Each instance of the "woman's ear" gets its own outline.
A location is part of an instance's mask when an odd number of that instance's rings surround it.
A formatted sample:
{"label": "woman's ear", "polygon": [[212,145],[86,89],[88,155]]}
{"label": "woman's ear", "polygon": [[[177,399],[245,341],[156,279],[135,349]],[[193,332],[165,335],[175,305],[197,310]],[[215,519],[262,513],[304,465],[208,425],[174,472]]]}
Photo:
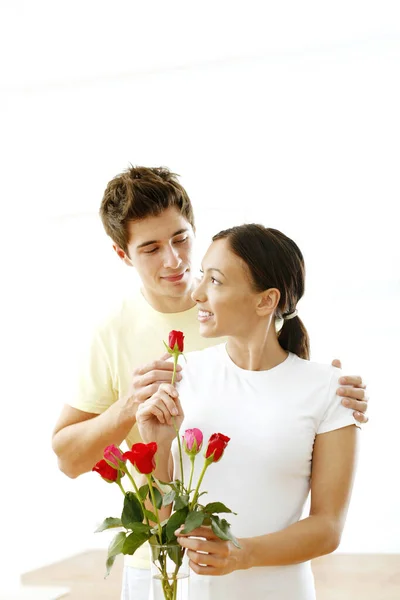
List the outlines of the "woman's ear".
{"label": "woman's ear", "polygon": [[279,304],[280,296],[280,291],[275,288],[271,288],[259,294],[259,300],[257,306],[257,313],[261,316],[266,316],[274,312]]}

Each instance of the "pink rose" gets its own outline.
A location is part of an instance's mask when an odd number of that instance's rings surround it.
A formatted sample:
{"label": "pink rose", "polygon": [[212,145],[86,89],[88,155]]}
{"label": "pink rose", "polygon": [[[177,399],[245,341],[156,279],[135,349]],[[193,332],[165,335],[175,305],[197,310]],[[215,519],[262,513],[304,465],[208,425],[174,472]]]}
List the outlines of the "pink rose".
{"label": "pink rose", "polygon": [[197,427],[192,429],[187,429],[184,434],[182,440],[183,438],[183,444],[185,452],[190,455],[196,455],[201,449],[203,441],[203,435],[201,431]]}
{"label": "pink rose", "polygon": [[104,458],[108,464],[114,467],[118,468],[119,466],[118,461],[122,461],[125,462],[126,460],[123,455],[123,454],[119,448],[114,445],[110,445],[105,448],[104,453]]}

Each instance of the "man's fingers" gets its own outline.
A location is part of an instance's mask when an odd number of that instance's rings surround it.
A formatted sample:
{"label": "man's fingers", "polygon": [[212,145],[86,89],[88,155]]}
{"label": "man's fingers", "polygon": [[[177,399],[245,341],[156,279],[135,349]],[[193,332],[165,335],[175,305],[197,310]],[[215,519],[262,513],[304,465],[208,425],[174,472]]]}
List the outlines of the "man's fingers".
{"label": "man's fingers", "polygon": [[365,392],[365,388],[343,387],[337,389],[337,395],[344,397],[355,399],[355,400],[368,401],[368,399]]}
{"label": "man's fingers", "polygon": [[135,392],[135,397],[136,401],[140,403],[144,402],[150,398],[155,394],[156,394],[160,386],[160,382],[156,383],[154,383],[140,389]]}
{"label": "man's fingers", "polygon": [[[158,370],[171,372],[172,374],[174,367],[173,362],[166,360],[162,357],[158,360],[154,361],[136,369],[135,372],[136,375],[144,375],[148,372]],[[179,365],[177,365],[177,371],[181,371],[182,367]],[[170,355],[163,355],[168,357]]]}
{"label": "man's fingers", "polygon": [[363,424],[367,423],[369,419],[368,416],[363,413],[355,412],[354,411],[353,415],[356,420],[362,424]]}
{"label": "man's fingers", "polygon": [[352,399],[345,399],[341,402],[345,407],[357,412],[361,413],[365,413],[367,411],[368,407],[368,403],[365,401],[359,401]]}
{"label": "man's fingers", "polygon": [[339,383],[343,385],[350,385],[358,387],[364,389],[365,389],[367,384],[363,383],[362,377],[358,376],[344,376],[339,379]]}
{"label": "man's fingers", "polygon": [[[157,382],[160,383],[171,383],[172,377],[172,372],[164,370],[152,370],[141,376],[139,380],[136,383],[136,387],[140,386],[146,386]],[[176,380],[179,381],[182,379],[182,375],[179,373],[176,374]]]}

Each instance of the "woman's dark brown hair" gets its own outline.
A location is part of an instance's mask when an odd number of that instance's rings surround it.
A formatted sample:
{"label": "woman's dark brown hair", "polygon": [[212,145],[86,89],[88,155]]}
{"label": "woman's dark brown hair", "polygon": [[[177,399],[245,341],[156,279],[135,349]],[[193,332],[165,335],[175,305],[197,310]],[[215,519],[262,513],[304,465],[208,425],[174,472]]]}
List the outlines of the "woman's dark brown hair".
{"label": "woman's dark brown hair", "polygon": [[[253,287],[256,292],[261,292],[271,288],[277,288],[280,293],[280,299],[276,311],[276,318],[283,318],[295,310],[298,302],[304,293],[305,285],[305,268],[303,256],[295,242],[276,229],[268,228],[258,224],[245,224],[219,232],[213,237],[213,241],[226,238],[232,251],[246,263],[249,271]],[[283,322],[283,326],[278,334],[278,339],[281,347],[305,359],[310,359],[309,336],[300,318],[297,316]]]}
{"label": "woman's dark brown hair", "polygon": [[109,182],[104,193],[100,209],[100,216],[105,230],[108,235],[124,252],[128,253],[128,246],[129,242],[127,225],[129,221],[140,220],[150,216],[157,216],[170,207],[176,207],[179,211],[194,228],[194,215],[190,199],[186,191],[177,179],[177,175],[163,167],[156,168],[138,167],[132,166]]}

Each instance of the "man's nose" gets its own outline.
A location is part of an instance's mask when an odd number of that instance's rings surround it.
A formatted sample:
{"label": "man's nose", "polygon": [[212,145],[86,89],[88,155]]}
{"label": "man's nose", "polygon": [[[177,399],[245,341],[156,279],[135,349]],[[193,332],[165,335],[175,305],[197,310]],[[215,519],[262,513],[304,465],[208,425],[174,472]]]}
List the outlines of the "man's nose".
{"label": "man's nose", "polygon": [[172,246],[168,246],[165,251],[164,258],[164,267],[171,268],[178,268],[182,262],[182,260],[177,249],[173,248]]}

